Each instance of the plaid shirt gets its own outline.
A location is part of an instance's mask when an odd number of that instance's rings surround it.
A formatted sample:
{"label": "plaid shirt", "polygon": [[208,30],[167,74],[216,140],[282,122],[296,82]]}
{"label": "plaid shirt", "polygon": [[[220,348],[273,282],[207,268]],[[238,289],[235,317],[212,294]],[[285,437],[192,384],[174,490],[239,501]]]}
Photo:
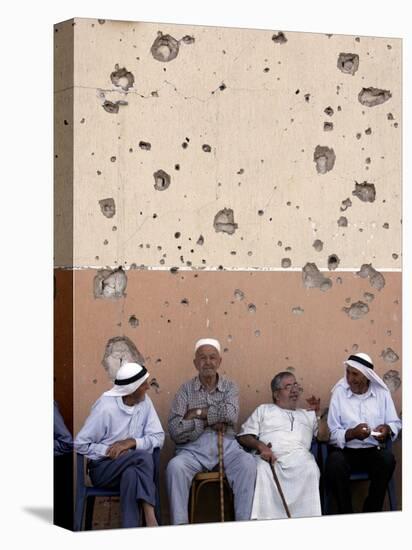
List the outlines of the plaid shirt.
{"label": "plaid shirt", "polygon": [[[221,422],[229,424],[225,434],[234,437],[235,432],[234,428],[238,418],[239,410],[239,391],[237,385],[233,382],[218,375],[218,382],[213,391],[209,392],[203,387],[198,376],[196,377],[183,384],[178,391],[173,401],[168,421],[168,428],[171,437],[176,444],[183,444],[198,439],[201,434],[206,430],[211,430],[210,426],[216,423]],[[205,427],[205,420],[196,418],[188,420],[182,419],[189,409],[208,408],[207,419],[207,424]]]}

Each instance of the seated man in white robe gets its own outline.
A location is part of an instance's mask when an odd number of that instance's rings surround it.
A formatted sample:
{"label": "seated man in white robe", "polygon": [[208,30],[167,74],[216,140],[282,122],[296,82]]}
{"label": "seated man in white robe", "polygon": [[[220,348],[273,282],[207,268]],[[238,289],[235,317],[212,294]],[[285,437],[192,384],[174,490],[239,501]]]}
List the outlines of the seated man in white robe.
{"label": "seated man in white robe", "polygon": [[142,505],[146,526],[158,526],[154,510],[156,490],[154,476],[153,449],[162,447],[164,442],[164,433],[151,399],[145,394],[149,387],[147,381],[149,374],[145,368],[136,363],[126,363],[120,367],[117,373],[113,388],[102,395],[92,407],[91,413],[75,439],[74,445],[77,452],[85,455],[89,460],[89,474],[94,485],[100,487],[119,488],[122,520],[122,527],[134,527],[139,525],[138,503]]}
{"label": "seated man in white robe", "polygon": [[320,471],[310,450],[313,437],[323,440],[328,440],[328,430],[326,421],[320,418],[320,400],[313,396],[307,400],[308,410],[297,408],[300,388],[293,374],[287,371],[276,374],[271,383],[273,403],[259,405],[242,426],[237,438],[242,445],[254,451],[257,464],[257,475],[251,519],[272,519],[287,518],[287,513],[274,480],[273,467],[278,479],[291,517],[308,517],[321,515],[319,487]]}

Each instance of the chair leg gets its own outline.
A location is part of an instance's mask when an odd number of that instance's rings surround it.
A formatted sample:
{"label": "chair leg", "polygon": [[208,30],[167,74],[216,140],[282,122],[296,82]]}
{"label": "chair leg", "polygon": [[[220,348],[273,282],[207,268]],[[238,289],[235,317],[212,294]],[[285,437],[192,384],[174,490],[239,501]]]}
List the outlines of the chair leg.
{"label": "chair leg", "polygon": [[82,526],[86,496],[86,495],[79,491],[77,495],[76,496],[75,513],[74,518],[74,531],[80,531],[82,530]]}
{"label": "chair leg", "polygon": [[86,500],[86,509],[85,526],[85,530],[92,530],[92,525],[93,515],[95,500],[96,496],[89,496]]}
{"label": "chair leg", "polygon": [[197,490],[197,486],[196,481],[192,483],[191,491],[191,495],[190,499],[191,503],[190,516],[190,523],[193,524],[194,522],[195,516],[196,498]]}

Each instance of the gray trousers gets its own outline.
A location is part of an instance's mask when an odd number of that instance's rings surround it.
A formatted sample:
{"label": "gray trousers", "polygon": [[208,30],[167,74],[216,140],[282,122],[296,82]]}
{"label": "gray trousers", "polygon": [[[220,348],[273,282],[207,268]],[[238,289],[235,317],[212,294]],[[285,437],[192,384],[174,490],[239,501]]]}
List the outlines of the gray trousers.
{"label": "gray trousers", "polygon": [[[196,441],[177,448],[175,457],[169,462],[166,472],[166,478],[172,524],[188,524],[188,504],[190,487],[194,476],[200,471],[211,470],[218,464],[217,439],[217,433],[206,431]],[[223,448],[223,463],[226,476],[234,494],[235,520],[250,520],[256,477],[256,462],[253,456],[242,449],[236,440],[232,438],[224,437]]]}

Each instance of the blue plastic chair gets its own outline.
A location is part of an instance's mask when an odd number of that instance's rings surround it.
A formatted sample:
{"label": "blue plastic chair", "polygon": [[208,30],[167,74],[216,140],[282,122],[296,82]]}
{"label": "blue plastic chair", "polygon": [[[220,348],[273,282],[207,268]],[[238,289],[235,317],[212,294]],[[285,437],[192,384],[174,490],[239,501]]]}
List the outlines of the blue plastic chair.
{"label": "blue plastic chair", "polygon": [[[119,490],[106,488],[99,488],[92,486],[87,486],[85,482],[85,459],[84,455],[77,453],[77,473],[76,496],[74,523],[74,531],[81,531],[83,522],[84,510],[86,505],[85,526],[85,530],[91,530],[93,517],[94,505],[96,497],[105,497],[120,496]],[[154,479],[156,486],[156,500],[155,513],[159,526],[161,523],[160,494],[159,485],[160,455],[160,448],[155,448],[153,452],[154,472]]]}
{"label": "blue plastic chair", "polygon": [[[397,511],[397,500],[394,476],[393,475],[388,484],[387,490],[389,502],[389,507],[391,511]],[[323,492],[324,514],[329,515],[331,514],[331,499],[332,495],[324,482]],[[352,471],[350,477],[350,481],[369,481],[369,474],[365,471]],[[325,466],[328,453],[328,445],[325,443],[321,443],[321,448],[323,471],[325,470]],[[388,450],[392,450],[392,440],[388,439],[386,443],[386,447]]]}

